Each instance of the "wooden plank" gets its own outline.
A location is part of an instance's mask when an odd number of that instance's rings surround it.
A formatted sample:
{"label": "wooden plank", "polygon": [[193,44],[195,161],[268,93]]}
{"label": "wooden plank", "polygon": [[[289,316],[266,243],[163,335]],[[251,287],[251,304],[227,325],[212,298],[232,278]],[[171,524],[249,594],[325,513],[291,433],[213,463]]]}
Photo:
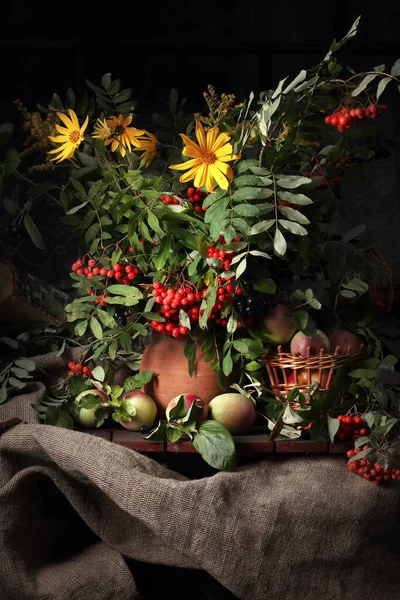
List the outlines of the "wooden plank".
{"label": "wooden plank", "polygon": [[86,430],[84,431],[90,435],[92,435],[105,439],[109,441],[111,441],[112,434],[111,430],[93,429],[89,429],[91,430]]}
{"label": "wooden plank", "polygon": [[112,430],[112,442],[116,443],[137,451],[145,453],[161,453],[165,452],[165,443],[163,442],[155,443],[145,440],[143,434],[139,432],[134,432],[126,430]]}
{"label": "wooden plank", "polygon": [[275,451],[278,453],[328,453],[329,449],[328,446],[328,442],[322,442],[310,440],[296,439],[298,440],[278,440],[278,438],[275,442]]}
{"label": "wooden plank", "polygon": [[196,449],[191,442],[185,440],[177,442],[173,443],[174,442],[168,442],[167,445],[167,453],[185,453],[183,454],[197,453]]}
{"label": "wooden plank", "polygon": [[349,449],[354,449],[354,442],[349,440],[347,441],[343,441],[331,442],[329,445],[329,452],[332,454],[342,454],[346,453]]}
{"label": "wooden plank", "polygon": [[234,435],[233,437],[236,449],[237,455],[244,456],[251,456],[259,454],[270,453],[274,452],[274,444],[272,440],[271,442],[266,434],[256,435],[249,434],[247,435]]}

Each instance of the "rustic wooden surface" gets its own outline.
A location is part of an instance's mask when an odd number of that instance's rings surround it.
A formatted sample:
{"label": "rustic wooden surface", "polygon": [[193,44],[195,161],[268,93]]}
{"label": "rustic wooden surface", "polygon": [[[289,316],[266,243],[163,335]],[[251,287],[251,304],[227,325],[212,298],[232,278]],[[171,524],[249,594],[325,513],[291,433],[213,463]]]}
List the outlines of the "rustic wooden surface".
{"label": "rustic wooden surface", "polygon": [[[233,435],[236,448],[237,455],[245,457],[256,457],[264,454],[279,453],[288,453],[305,454],[316,453],[344,454],[350,449],[354,447],[353,441],[344,441],[331,443],[301,439],[292,440],[279,436],[275,441],[270,441],[267,434],[257,432],[241,435]],[[178,442],[150,442],[145,439],[145,434],[118,429],[95,429],[93,430],[85,430],[89,435],[94,435],[143,453],[157,454],[197,454],[196,448],[186,439],[182,439]]]}

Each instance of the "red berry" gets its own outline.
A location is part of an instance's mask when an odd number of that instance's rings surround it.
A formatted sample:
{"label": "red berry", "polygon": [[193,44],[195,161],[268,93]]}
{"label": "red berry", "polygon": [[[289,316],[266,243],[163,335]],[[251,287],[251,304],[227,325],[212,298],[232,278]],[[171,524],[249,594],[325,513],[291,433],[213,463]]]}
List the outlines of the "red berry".
{"label": "red berry", "polygon": [[114,277],[115,275],[115,271],[112,269],[111,269],[107,272],[107,276],[110,278]]}
{"label": "red berry", "polygon": [[367,429],[365,428],[361,428],[360,430],[360,434],[361,436],[365,436],[367,433]]}
{"label": "red berry", "polygon": [[91,258],[88,262],[88,267],[92,268],[96,266],[97,262],[96,260],[92,259]]}

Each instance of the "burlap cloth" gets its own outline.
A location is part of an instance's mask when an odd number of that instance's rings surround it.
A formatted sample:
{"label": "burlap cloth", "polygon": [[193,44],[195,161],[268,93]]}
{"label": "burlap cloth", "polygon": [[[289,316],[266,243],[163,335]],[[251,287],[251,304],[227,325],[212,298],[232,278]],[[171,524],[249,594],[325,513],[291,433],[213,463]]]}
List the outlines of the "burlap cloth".
{"label": "burlap cloth", "polygon": [[[88,434],[39,424],[30,403],[39,401],[44,389],[44,383],[35,383],[30,392],[0,406],[0,422],[14,417],[28,422],[9,426],[0,438],[0,600],[103,600],[230,598],[245,600],[397,600],[400,596],[400,536],[398,527],[400,496],[398,487],[379,488],[348,472],[343,456],[269,456],[257,463],[243,465],[234,472],[222,472],[204,477],[187,477],[147,456]],[[60,369],[66,361],[47,354],[43,359],[48,371]],[[220,587],[207,587],[207,583],[216,582]],[[180,577],[172,577],[177,569]]]}

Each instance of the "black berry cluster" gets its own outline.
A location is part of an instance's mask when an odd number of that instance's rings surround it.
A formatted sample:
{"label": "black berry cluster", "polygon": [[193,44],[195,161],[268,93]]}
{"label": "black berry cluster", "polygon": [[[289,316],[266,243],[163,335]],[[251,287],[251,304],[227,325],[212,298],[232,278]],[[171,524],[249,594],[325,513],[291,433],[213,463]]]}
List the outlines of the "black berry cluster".
{"label": "black berry cluster", "polygon": [[236,309],[242,316],[247,317],[253,317],[255,318],[264,316],[268,311],[276,307],[277,303],[274,299],[258,298],[252,295],[248,296],[242,296],[236,299],[235,304]]}

